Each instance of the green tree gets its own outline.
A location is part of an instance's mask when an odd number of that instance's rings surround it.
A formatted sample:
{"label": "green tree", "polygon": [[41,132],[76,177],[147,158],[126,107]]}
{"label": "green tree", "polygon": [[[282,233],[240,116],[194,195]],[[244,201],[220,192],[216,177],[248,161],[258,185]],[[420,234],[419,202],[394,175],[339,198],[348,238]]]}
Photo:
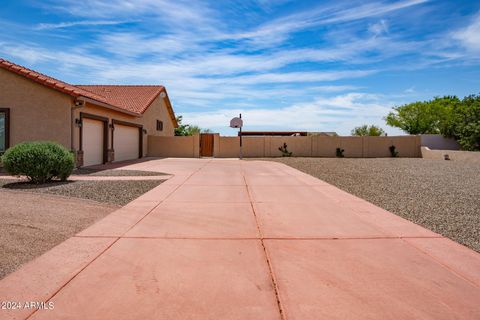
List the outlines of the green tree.
{"label": "green tree", "polygon": [[450,119],[449,135],[455,138],[461,146],[463,150],[476,151],[480,151],[480,95],[471,95],[465,97],[458,106],[453,109],[453,113]]}
{"label": "green tree", "polygon": [[400,106],[394,107],[394,111],[390,112],[385,119],[387,124],[393,127],[397,127],[410,134],[439,134],[450,135],[452,114],[453,110],[461,104],[461,102],[459,98],[455,96],[446,96],[444,97],[437,97],[429,101],[418,101]]}
{"label": "green tree", "polygon": [[385,131],[381,128],[377,126],[373,125],[367,126],[369,125],[365,125],[354,128],[350,133],[354,136],[384,136],[386,135]]}
{"label": "green tree", "polygon": [[181,116],[177,116],[178,128],[175,129],[175,135],[178,136],[191,136],[196,134],[205,133],[209,133],[212,131],[209,129],[203,129],[196,125],[182,124],[183,117]]}
{"label": "green tree", "polygon": [[178,125],[178,127],[174,129],[175,135],[176,136],[185,136],[187,135],[187,131],[188,125],[186,124],[182,124],[183,118],[183,116],[177,116],[176,118]]}
{"label": "green tree", "polygon": [[461,100],[455,96],[451,96],[437,97],[430,101],[416,102],[393,108],[395,110],[390,112],[385,119],[388,125],[397,127],[410,134],[442,134],[442,135],[455,138],[459,143],[463,150],[480,151],[480,95],[471,95],[465,97]]}

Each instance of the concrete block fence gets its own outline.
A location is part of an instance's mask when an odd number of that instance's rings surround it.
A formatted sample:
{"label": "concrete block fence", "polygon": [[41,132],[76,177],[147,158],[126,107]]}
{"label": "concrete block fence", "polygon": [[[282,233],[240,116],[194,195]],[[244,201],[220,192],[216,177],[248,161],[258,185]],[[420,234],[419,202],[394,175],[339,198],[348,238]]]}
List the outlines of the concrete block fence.
{"label": "concrete block fence", "polygon": [[[341,136],[337,137],[319,136],[293,136],[279,137],[273,136],[243,137],[243,157],[279,157],[282,153],[277,149],[286,142],[289,151],[293,152],[292,156],[305,157],[336,157],[336,148],[344,149],[344,157],[360,158],[391,157],[389,147],[395,145],[399,157],[421,157],[420,149],[421,145],[420,136],[408,136],[364,137]],[[199,135],[187,137],[168,137],[148,136],[148,155],[158,157],[178,157],[195,158],[200,156],[200,142]],[[217,158],[237,158],[240,152],[239,137],[224,137],[214,133],[213,155]]]}

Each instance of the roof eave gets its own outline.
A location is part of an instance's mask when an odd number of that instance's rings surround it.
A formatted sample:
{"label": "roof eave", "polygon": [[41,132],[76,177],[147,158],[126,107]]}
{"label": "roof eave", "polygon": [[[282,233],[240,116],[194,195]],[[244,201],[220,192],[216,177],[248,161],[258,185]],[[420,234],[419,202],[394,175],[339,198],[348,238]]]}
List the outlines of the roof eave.
{"label": "roof eave", "polygon": [[84,96],[81,96],[77,97],[77,100],[80,100],[93,104],[122,113],[130,115],[137,117],[141,117],[142,115],[138,113],[133,112],[117,107],[113,105],[107,104]]}

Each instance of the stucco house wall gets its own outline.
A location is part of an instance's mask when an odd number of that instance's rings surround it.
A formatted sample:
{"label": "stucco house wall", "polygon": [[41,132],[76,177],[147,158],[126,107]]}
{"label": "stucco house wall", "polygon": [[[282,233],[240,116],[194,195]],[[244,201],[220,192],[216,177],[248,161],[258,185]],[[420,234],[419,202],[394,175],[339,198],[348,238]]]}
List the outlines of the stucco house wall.
{"label": "stucco house wall", "polygon": [[59,142],[67,148],[71,149],[70,112],[73,102],[73,98],[67,95],[32,81],[26,78],[3,69],[0,69],[0,108],[10,108],[10,146],[26,141],[39,140],[49,140]]}
{"label": "stucco house wall", "polygon": [[[148,136],[174,136],[174,127],[163,98],[157,97],[141,117],[132,116],[121,112],[104,108],[88,102],[82,108],[75,109],[74,114],[75,119],[79,119],[81,112],[108,118],[110,124],[113,119],[133,123],[142,125],[147,132],[143,135],[143,156],[147,156],[148,152]],[[79,150],[80,127],[75,126],[74,131],[74,149]],[[112,140],[112,130],[108,129],[108,149],[113,149]],[[156,121],[159,120],[163,122],[163,131],[156,131]]]}

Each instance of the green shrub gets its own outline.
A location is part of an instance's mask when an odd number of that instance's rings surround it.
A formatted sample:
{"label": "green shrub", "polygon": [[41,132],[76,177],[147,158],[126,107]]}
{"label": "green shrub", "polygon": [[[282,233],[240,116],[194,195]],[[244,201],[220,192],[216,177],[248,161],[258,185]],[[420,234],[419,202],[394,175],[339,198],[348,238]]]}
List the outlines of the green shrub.
{"label": "green shrub", "polygon": [[39,141],[33,142],[26,142],[18,144],[8,149],[2,157],[2,161],[6,171],[13,175],[25,175],[32,183],[44,183],[55,178],[65,181],[70,175],[74,168],[74,157],[71,152],[61,145],[53,142]]}
{"label": "green shrub", "polygon": [[344,152],[345,150],[341,148],[336,148],[336,157],[343,158],[344,156]]}
{"label": "green shrub", "polygon": [[398,157],[398,152],[396,151],[396,147],[393,145],[389,147],[389,152],[390,150],[391,157]]}
{"label": "green shrub", "polygon": [[288,151],[287,146],[288,145],[284,142],[283,146],[279,147],[278,150],[282,153],[282,157],[291,157],[293,153]]}

